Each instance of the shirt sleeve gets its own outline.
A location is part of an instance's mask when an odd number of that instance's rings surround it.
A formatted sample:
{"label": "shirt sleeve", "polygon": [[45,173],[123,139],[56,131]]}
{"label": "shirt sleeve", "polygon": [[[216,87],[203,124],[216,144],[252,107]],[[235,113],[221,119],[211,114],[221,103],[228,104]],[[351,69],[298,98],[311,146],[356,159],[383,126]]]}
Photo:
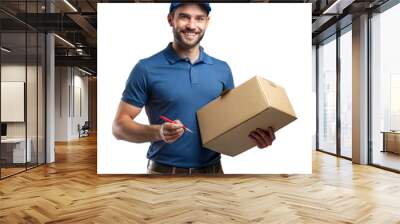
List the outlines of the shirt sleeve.
{"label": "shirt sleeve", "polygon": [[231,89],[235,88],[232,72],[229,65],[226,62],[227,70],[228,70],[227,75],[226,81],[225,85],[226,89]]}
{"label": "shirt sleeve", "polygon": [[148,94],[148,90],[147,79],[146,78],[147,72],[143,63],[143,62],[139,61],[132,70],[126,83],[125,89],[124,89],[121,100],[127,103],[137,107],[141,108],[147,103],[149,92]]}

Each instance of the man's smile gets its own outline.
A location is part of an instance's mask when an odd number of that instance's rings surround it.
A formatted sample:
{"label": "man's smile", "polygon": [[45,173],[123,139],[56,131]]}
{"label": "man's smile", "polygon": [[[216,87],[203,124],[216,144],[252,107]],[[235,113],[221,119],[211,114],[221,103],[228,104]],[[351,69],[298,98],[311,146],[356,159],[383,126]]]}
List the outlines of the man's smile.
{"label": "man's smile", "polygon": [[192,39],[199,35],[199,32],[187,31],[181,31],[181,32],[186,39]]}

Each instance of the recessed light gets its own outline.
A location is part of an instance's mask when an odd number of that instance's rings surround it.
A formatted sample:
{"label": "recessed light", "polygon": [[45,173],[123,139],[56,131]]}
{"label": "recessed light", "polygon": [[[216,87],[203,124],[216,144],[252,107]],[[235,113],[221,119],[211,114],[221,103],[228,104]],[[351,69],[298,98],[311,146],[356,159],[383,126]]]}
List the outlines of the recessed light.
{"label": "recessed light", "polygon": [[78,12],[78,10],[69,2],[67,1],[69,0],[64,0],[64,1],[73,11]]}
{"label": "recessed light", "polygon": [[56,34],[53,35],[68,45],[74,48],[75,48],[75,45],[74,45],[65,39],[60,36]]}

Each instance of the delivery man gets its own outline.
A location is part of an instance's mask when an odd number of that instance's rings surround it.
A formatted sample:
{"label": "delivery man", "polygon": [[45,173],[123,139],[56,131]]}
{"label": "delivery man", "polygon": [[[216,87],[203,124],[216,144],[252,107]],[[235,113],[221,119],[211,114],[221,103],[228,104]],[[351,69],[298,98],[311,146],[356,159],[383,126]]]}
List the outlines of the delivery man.
{"label": "delivery man", "polygon": [[[198,1],[198,3],[181,3],[177,2],[171,3],[167,19],[169,24],[172,28],[174,39],[166,48],[150,57],[140,60],[134,67],[128,79],[119,104],[113,125],[113,135],[118,139],[136,143],[152,142],[147,153],[149,174],[191,174],[200,173],[223,174],[220,159],[220,153],[202,147],[201,138],[196,116],[197,110],[219,96],[223,90],[235,88],[230,68],[227,63],[212,57],[205,53],[203,48],[199,44],[205,33],[209,20],[210,4]],[[270,127],[268,130],[258,129],[249,133],[249,138],[253,139],[259,148],[265,148],[272,144],[275,138],[274,131]],[[151,125],[140,124],[134,120],[144,106]],[[164,116],[171,119],[176,123],[166,122],[159,116]],[[188,132],[185,127],[193,131],[193,133]]]}

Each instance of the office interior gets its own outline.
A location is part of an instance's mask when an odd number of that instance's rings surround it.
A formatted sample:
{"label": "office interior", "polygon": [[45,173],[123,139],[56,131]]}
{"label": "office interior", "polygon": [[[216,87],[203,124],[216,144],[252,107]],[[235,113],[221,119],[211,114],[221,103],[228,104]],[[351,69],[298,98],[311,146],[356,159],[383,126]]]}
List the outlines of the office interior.
{"label": "office interior", "polygon": [[[0,179],[5,178],[41,165],[55,162],[55,143],[73,141],[91,133],[96,134],[96,41],[92,38],[95,33],[95,14],[86,16],[76,14],[72,15],[62,15],[63,11],[69,12],[71,6],[61,1],[38,1],[1,1],[0,5],[1,73],[1,114]],[[92,2],[85,11],[93,12]],[[94,30],[82,30],[84,25]]]}
{"label": "office interior", "polygon": [[[322,32],[314,31],[313,36],[313,52],[317,97],[317,106],[316,149],[357,163],[370,165],[398,172],[400,168],[399,143],[400,125],[399,114],[400,110],[399,67],[395,61],[398,56],[399,43],[396,38],[400,35],[396,30],[396,24],[400,19],[400,7],[389,1],[385,3],[379,3],[377,8],[370,10],[357,18],[352,14],[344,16],[338,20],[337,28],[330,30],[329,28]],[[371,8],[375,8],[374,3],[358,3],[367,5]],[[344,10],[355,10],[352,5]],[[358,147],[353,147],[354,142]],[[313,22],[313,31],[315,27]]]}
{"label": "office interior", "polygon": [[[0,38],[1,54],[0,58],[1,104],[0,189],[22,178],[29,184],[29,178],[33,175],[46,181],[52,174],[57,175],[57,162],[61,163],[59,170],[75,172],[77,164],[75,158],[95,166],[96,162],[97,99],[96,50],[97,3],[142,2],[154,2],[158,1],[66,0],[1,0],[0,5]],[[399,195],[400,183],[395,181],[400,172],[400,62],[400,33],[397,28],[400,23],[400,3],[395,0],[302,0],[284,1],[274,0],[260,1],[249,1],[255,4],[272,3],[309,3],[312,7],[312,32],[313,88],[315,95],[315,133],[313,137],[313,172],[318,183],[323,182],[322,189],[338,188],[337,194],[361,183],[353,182],[360,178],[378,177],[381,187],[374,185],[374,179],[365,182],[371,184],[364,193],[376,198],[364,200],[383,200],[382,204],[393,202],[381,195],[382,185],[393,195]],[[363,215],[340,214],[335,209],[332,214],[324,216],[336,222],[358,222],[376,218]],[[400,220],[399,215],[392,211],[399,209],[400,204],[396,203],[384,208],[381,218],[389,223]],[[102,184],[95,174],[95,168],[87,168],[94,179],[91,187]],[[316,213],[306,215],[302,219],[314,221],[320,216]],[[340,185],[342,178],[351,176],[344,185]],[[31,213],[29,217],[35,217],[41,222],[40,215]],[[329,178],[337,178],[336,181],[329,182]],[[356,193],[354,198],[363,197]],[[82,172],[82,177],[90,174]],[[139,217],[129,217],[137,221]],[[322,176],[325,171],[329,177]],[[303,203],[306,199],[297,199]],[[281,178],[289,178],[285,174]]]}

